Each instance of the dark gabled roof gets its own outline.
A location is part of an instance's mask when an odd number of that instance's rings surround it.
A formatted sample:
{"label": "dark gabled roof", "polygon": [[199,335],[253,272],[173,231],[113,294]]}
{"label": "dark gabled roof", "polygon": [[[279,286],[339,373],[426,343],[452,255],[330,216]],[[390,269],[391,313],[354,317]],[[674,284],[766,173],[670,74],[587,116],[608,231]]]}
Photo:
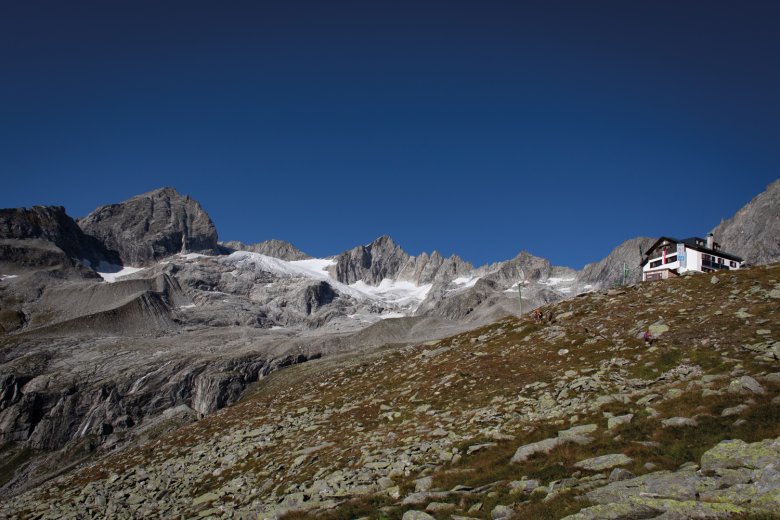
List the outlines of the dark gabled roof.
{"label": "dark gabled roof", "polygon": [[686,245],[686,247],[708,254],[716,255],[727,259],[742,262],[742,258],[725,252],[721,250],[716,250],[708,248],[705,246],[699,245],[699,241],[702,241],[706,243],[706,240],[699,237],[692,237],[681,240],[672,237],[662,236],[648,248],[641,263],[640,266],[644,266],[649,260],[649,253],[653,251],[660,244],[665,241],[672,243],[682,243]]}
{"label": "dark gabled roof", "polygon": [[[689,237],[679,241],[689,246],[694,247],[706,247],[707,240],[703,238],[699,237]],[[703,242],[704,246],[701,245]]]}

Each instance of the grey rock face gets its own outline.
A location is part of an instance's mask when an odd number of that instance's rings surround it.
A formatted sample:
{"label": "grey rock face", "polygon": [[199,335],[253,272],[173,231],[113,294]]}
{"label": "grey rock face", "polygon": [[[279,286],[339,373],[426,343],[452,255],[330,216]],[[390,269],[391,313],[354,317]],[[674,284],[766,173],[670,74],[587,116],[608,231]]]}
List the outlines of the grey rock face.
{"label": "grey rock face", "polygon": [[378,285],[384,278],[394,278],[408,262],[410,257],[402,248],[395,243],[391,237],[384,235],[367,245],[359,246],[336,257],[336,263],[331,269],[332,274],[340,283],[351,284],[361,280],[370,285]]}
{"label": "grey rock face", "polygon": [[309,259],[312,258],[289,242],[273,239],[253,244],[246,244],[240,241],[235,241],[221,242],[220,245],[230,251],[248,251],[289,261]]}
{"label": "grey rock face", "polygon": [[642,253],[654,243],[655,239],[647,237],[638,237],[626,241],[617,247],[605,258],[597,262],[585,265],[577,274],[577,283],[578,291],[594,290],[622,284],[624,276],[624,265],[628,266],[629,272],[628,283],[634,283],[642,279],[639,265],[642,259]]}
{"label": "grey rock face", "polygon": [[483,268],[487,274],[482,278],[496,283],[500,288],[505,289],[513,285],[522,280],[529,281],[536,281],[549,278],[552,274],[553,268],[549,260],[535,256],[525,251],[523,251],[514,258],[505,262],[502,262]]}
{"label": "grey rock face", "polygon": [[77,222],[83,231],[101,241],[108,249],[117,253],[125,265],[147,265],[155,261],[180,252],[218,252],[217,232],[210,218],[197,201],[181,195],[172,188],[163,188],[131,198],[123,203],[109,205],[98,208]]}
{"label": "grey rock face", "polygon": [[17,342],[5,351],[5,362],[0,369],[0,442],[16,442],[38,450],[65,450],[59,453],[83,453],[85,440],[89,440],[90,449],[118,442],[114,434],[125,435],[167,419],[179,409],[189,410],[190,421],[194,412],[204,416],[236,401],[248,384],[281,367],[304,361],[320,353],[309,354],[305,348],[295,348],[296,354],[289,354],[286,347],[270,348],[268,338],[255,338],[247,344],[245,333],[234,331],[183,333],[173,336],[121,338],[115,337],[69,339],[61,337],[30,339]]}
{"label": "grey rock face", "polygon": [[479,279],[474,286],[468,290],[455,294],[449,295],[444,292],[438,294],[434,292],[430,295],[428,300],[424,301],[418,312],[427,315],[451,319],[463,319],[487,307],[493,308],[499,305],[501,300],[510,300],[501,294],[494,282]]}
{"label": "grey rock face", "polygon": [[780,178],[768,186],[766,190],[758,195],[742,208],[732,217],[722,222],[712,230],[715,240],[720,243],[724,251],[741,256],[748,264],[759,265],[780,261]]}
{"label": "grey rock face", "polygon": [[116,335],[156,333],[176,329],[173,308],[190,302],[182,290],[176,278],[169,273],[161,273],[149,278],[119,281],[111,284],[86,280],[66,280],[53,278],[48,272],[38,272],[20,278],[18,282],[0,287],[0,301],[4,302],[3,306],[13,310],[15,301],[24,302],[18,308],[24,315],[23,322],[16,327],[4,327],[9,331],[24,326],[25,331],[39,335],[67,335],[90,336],[103,334]]}
{"label": "grey rock face", "polygon": [[445,283],[472,270],[474,266],[454,255],[446,259],[435,251],[431,254],[423,253],[416,257],[408,254],[390,237],[385,235],[364,246],[359,246],[339,255],[335,259],[335,265],[330,268],[332,275],[341,283],[350,284],[361,281],[369,285],[379,285],[385,278],[412,282],[418,285],[440,282]]}
{"label": "grey rock face", "polygon": [[444,282],[448,282],[473,270],[473,266],[456,255],[445,258],[435,250],[431,255],[423,253],[415,257],[411,257],[398,274],[398,279],[411,281],[419,285],[431,283]]}
{"label": "grey rock face", "polygon": [[118,263],[118,256],[109,252],[98,240],[83,233],[74,220],[67,215],[64,208],[60,206],[36,206],[29,208],[0,209],[0,262],[14,264],[21,267],[49,267],[61,265],[74,266],[85,259],[96,267],[101,261]]}

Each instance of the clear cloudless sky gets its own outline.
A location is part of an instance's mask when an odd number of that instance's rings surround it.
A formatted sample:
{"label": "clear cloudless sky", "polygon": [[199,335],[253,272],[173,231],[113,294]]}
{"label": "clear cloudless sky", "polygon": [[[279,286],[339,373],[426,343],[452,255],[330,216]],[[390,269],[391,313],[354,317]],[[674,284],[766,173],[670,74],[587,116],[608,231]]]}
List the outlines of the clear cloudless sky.
{"label": "clear cloudless sky", "polygon": [[601,258],[622,241],[635,236],[702,236],[780,176],[780,1],[581,1],[341,1],[146,0],[78,1],[0,0],[0,207],[63,204],[73,217],[83,216],[96,207],[167,185],[199,200],[215,222],[221,239],[250,242],[280,237],[317,256],[334,254],[387,233],[412,254],[435,249],[479,264],[511,258],[522,249],[574,268]]}

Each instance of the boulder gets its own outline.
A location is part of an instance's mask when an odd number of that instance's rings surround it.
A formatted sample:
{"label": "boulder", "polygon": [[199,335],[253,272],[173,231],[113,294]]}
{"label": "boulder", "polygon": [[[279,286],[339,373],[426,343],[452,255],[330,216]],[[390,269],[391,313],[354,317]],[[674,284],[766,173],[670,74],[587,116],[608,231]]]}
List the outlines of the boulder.
{"label": "boulder", "polygon": [[629,424],[632,420],[635,414],[628,414],[609,418],[608,421],[608,429],[611,430],[615,429],[621,426]]}
{"label": "boulder", "polygon": [[416,510],[408,510],[403,515],[402,520],[435,520],[434,517],[424,512]]}
{"label": "boulder", "polygon": [[695,426],[698,424],[696,420],[692,418],[680,417],[674,417],[662,420],[661,422],[664,427],[676,427]]}
{"label": "boulder", "polygon": [[521,446],[517,449],[511,460],[512,463],[521,463],[526,461],[533,456],[540,453],[548,454],[554,449],[567,443],[573,442],[582,445],[590,443],[592,439],[584,435],[566,434],[567,435],[542,440],[537,442]]}
{"label": "boulder", "polygon": [[630,464],[633,460],[622,453],[620,454],[609,454],[591,458],[580,461],[574,464],[575,467],[591,471],[599,471],[613,468],[614,467]]}
{"label": "boulder", "polygon": [[723,441],[703,454],[701,460],[701,469],[706,472],[726,469],[743,468],[760,469],[770,464],[780,462],[780,439],[771,439],[753,443],[747,443],[739,439]]}
{"label": "boulder", "polygon": [[747,393],[764,394],[765,392],[764,388],[753,378],[749,376],[743,376],[738,379],[733,380],[729,385],[728,390],[731,393]]}

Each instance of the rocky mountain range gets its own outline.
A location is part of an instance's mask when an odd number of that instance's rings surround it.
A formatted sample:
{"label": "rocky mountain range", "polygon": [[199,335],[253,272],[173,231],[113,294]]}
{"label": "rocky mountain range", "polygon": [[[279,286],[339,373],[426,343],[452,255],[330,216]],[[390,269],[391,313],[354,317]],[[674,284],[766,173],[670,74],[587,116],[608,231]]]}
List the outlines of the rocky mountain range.
{"label": "rocky mountain range", "polygon": [[[247,386],[284,366],[359,349],[435,340],[517,313],[519,286],[524,312],[581,294],[617,286],[624,282],[623,264],[636,266],[652,238],[635,238],[618,246],[603,260],[576,271],[523,251],[512,260],[476,267],[454,255],[446,259],[437,252],[409,255],[388,235],[329,258],[315,258],[278,239],[248,246],[240,242],[219,242],[215,226],[200,204],[168,187],[103,207],[76,221],[59,206],[0,210],[0,440],[11,448],[0,452],[0,465],[16,468],[0,480],[3,494],[14,494],[72,465],[225,407],[240,398]],[[763,232],[747,223],[760,214],[777,217],[776,184],[723,225],[724,245],[736,235],[732,252],[756,251],[761,261],[778,261],[777,250],[752,244],[756,237],[777,244],[777,226]],[[743,227],[755,230],[746,235],[732,231]],[[12,463],[26,453],[25,464]]]}

